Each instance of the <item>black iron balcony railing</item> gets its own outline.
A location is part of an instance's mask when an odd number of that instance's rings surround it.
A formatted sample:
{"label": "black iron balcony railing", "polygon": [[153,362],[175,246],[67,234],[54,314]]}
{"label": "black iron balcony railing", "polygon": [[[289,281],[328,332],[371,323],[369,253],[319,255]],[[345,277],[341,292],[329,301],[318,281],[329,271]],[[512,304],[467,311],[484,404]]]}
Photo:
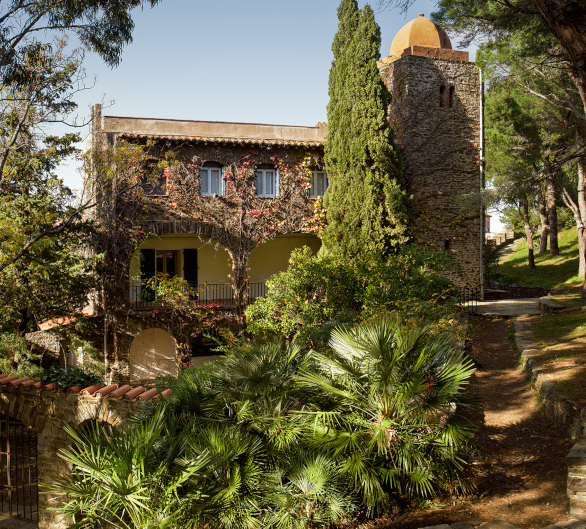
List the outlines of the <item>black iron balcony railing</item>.
{"label": "black iron balcony railing", "polygon": [[[235,305],[234,293],[231,284],[227,283],[190,283],[190,288],[189,303],[202,306],[207,306],[230,307]],[[137,285],[131,285],[130,290],[130,300],[134,308],[150,308],[159,303],[157,296],[156,289],[149,286]],[[267,292],[267,287],[265,282],[248,282],[246,286],[247,290],[247,303],[251,304],[258,298],[265,296]]]}

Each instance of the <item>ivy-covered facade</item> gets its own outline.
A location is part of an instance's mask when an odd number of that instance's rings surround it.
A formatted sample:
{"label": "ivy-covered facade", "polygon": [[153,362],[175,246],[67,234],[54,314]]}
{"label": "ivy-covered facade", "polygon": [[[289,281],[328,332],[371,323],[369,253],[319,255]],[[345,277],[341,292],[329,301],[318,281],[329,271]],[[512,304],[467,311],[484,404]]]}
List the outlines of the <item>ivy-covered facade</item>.
{"label": "ivy-covered facade", "polygon": [[107,382],[138,382],[174,372],[183,365],[196,364],[209,358],[203,336],[220,328],[237,329],[242,328],[242,312],[247,303],[264,293],[264,281],[271,275],[286,268],[290,253],[295,248],[308,245],[316,252],[322,244],[317,236],[323,224],[321,197],[327,187],[327,177],[323,169],[324,125],[301,127],[104,117],[98,104],[93,110],[92,131],[86,143],[91,159],[93,180],[103,182],[103,199],[95,212],[100,228],[100,249],[105,252],[106,269],[99,305],[106,317],[104,336]]}
{"label": "ivy-covered facade", "polygon": [[[219,329],[243,329],[243,307],[264,293],[264,281],[274,273],[286,269],[291,250],[305,245],[317,252],[327,216],[321,200],[329,183],[324,167],[325,124],[309,127],[174,120],[142,119],[103,116],[99,104],[93,108],[92,131],[86,142],[92,181],[98,183],[102,199],[94,214],[100,226],[100,248],[105,254],[106,267],[98,305],[105,314],[104,345],[107,382],[138,382],[210,359],[204,336]],[[402,179],[403,190],[414,202],[408,229],[417,244],[452,254],[462,270],[451,278],[461,286],[476,288],[482,297],[482,263],[483,219],[480,199],[482,184],[482,83],[479,69],[468,61],[468,53],[452,49],[448,37],[421,15],[398,32],[388,56],[377,63],[378,71],[391,97],[387,115],[393,130],[385,135],[397,142],[392,166],[403,174],[390,173],[395,183]],[[353,185],[345,185],[345,193],[358,196]],[[345,114],[341,111],[339,128],[343,131]],[[362,204],[372,216],[376,207]],[[399,147],[402,164],[397,163]]]}

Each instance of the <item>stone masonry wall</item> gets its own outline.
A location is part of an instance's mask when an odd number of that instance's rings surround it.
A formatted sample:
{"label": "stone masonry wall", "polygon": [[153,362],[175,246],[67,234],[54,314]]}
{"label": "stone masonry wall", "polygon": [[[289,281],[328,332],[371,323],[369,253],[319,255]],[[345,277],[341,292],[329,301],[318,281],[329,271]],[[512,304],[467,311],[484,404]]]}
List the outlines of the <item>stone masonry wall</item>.
{"label": "stone masonry wall", "polygon": [[[480,85],[479,70],[473,63],[431,58],[412,55],[404,57],[381,68],[381,75],[393,98],[389,112],[389,119],[403,148],[403,161],[407,187],[414,196],[417,214],[412,226],[416,242],[436,250],[449,249],[460,266],[464,279],[453,277],[458,284],[476,287],[480,286],[481,270],[481,250],[480,201],[481,175],[479,163],[480,123]],[[450,106],[450,87],[454,89]]]}
{"label": "stone masonry wall", "polygon": [[[108,423],[116,427],[122,426],[136,406],[136,402],[128,399],[106,398],[99,394],[92,394],[86,391],[77,394],[41,389],[6,386],[0,389],[0,413],[5,413],[26,425],[35,429],[38,435],[38,468],[39,484],[51,482],[52,476],[64,474],[69,471],[68,466],[58,455],[59,450],[68,446],[68,439],[63,430],[64,425],[79,425],[92,420]],[[48,508],[58,505],[59,499],[44,492],[42,487],[39,487],[39,529],[62,529],[68,525]]]}
{"label": "stone masonry wall", "polygon": [[573,447],[567,457],[568,472],[567,487],[570,509],[570,514],[580,519],[586,519],[586,437],[581,437]]}

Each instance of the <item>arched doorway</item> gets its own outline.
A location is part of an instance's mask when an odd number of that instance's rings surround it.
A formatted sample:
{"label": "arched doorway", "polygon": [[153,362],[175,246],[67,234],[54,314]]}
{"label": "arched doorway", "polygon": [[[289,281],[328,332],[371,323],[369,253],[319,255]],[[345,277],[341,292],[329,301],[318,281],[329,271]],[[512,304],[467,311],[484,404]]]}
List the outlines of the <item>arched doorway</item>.
{"label": "arched doorway", "polygon": [[0,414],[0,513],[12,517],[38,522],[38,503],[37,434],[36,430],[23,424],[7,414]]}
{"label": "arched doorway", "polygon": [[130,348],[130,383],[137,383],[154,379],[158,376],[176,374],[176,346],[173,337],[168,333],[162,329],[156,328],[149,328],[139,333],[132,342]]}

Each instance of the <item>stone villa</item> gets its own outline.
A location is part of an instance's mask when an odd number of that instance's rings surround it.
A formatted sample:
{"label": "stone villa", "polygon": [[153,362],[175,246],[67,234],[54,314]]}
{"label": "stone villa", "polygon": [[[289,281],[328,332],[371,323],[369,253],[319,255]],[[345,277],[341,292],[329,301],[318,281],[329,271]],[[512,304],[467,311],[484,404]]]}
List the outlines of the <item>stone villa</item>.
{"label": "stone villa", "polygon": [[[107,387],[72,388],[66,393],[31,379],[0,376],[0,401],[4,439],[21,438],[25,429],[28,433],[28,454],[8,448],[2,453],[4,467],[29,468],[27,481],[0,484],[4,512],[37,522],[42,529],[65,527],[48,508],[59,500],[37,490],[37,482],[46,482],[52,474],[67,472],[65,463],[54,455],[67,442],[62,425],[98,421],[121,424],[139,400],[152,398],[158,391],[130,386],[161,374],[174,374],[180,365],[196,364],[212,359],[200,332],[239,325],[243,306],[264,293],[266,278],[286,267],[291,250],[306,245],[316,252],[321,245],[317,234],[323,219],[321,199],[329,184],[322,163],[327,126],[306,127],[104,116],[99,105],[93,107],[92,131],[84,145],[94,157],[93,178],[109,172],[115,176],[100,192],[103,200],[95,215],[102,224],[102,245],[109,255],[108,268],[96,304],[104,318],[103,346],[105,355]],[[478,197],[482,184],[482,81],[479,69],[468,61],[468,53],[452,49],[448,38],[422,15],[405,25],[393,40],[390,55],[379,62],[380,74],[394,97],[388,115],[403,147],[403,159],[408,189],[418,205],[413,230],[417,243],[452,252],[462,269],[459,285],[482,288],[483,214]],[[161,305],[156,302],[157,277],[180,278],[190,286],[189,303]]]}
{"label": "stone villa", "polygon": [[[193,304],[215,308],[210,327],[210,313],[203,310],[198,329],[212,331],[214,325],[228,327],[240,317],[245,304],[264,294],[267,277],[286,268],[291,251],[305,245],[317,252],[321,243],[317,236],[322,197],[329,183],[323,168],[323,149],[326,137],[326,124],[308,127],[103,116],[99,104],[93,110],[91,133],[85,144],[93,153],[135,144],[142,145],[142,197],[130,192],[117,195],[115,204],[98,211],[97,219],[104,225],[104,247],[113,258],[100,304],[106,315],[105,349],[107,382],[137,383],[160,374],[173,374],[178,365],[197,364],[212,358],[202,339],[193,340],[194,330],[177,311],[153,310],[154,289],[147,282],[160,274],[185,279],[193,288]],[[390,55],[378,62],[381,75],[393,97],[388,116],[402,146],[406,182],[416,201],[417,214],[412,227],[417,244],[452,252],[463,272],[454,280],[464,286],[481,287],[483,226],[479,193],[482,187],[482,84],[480,70],[468,60],[468,52],[453,50],[447,36],[422,14],[399,31],[392,43]],[[115,177],[120,190],[124,177],[122,171]]]}

